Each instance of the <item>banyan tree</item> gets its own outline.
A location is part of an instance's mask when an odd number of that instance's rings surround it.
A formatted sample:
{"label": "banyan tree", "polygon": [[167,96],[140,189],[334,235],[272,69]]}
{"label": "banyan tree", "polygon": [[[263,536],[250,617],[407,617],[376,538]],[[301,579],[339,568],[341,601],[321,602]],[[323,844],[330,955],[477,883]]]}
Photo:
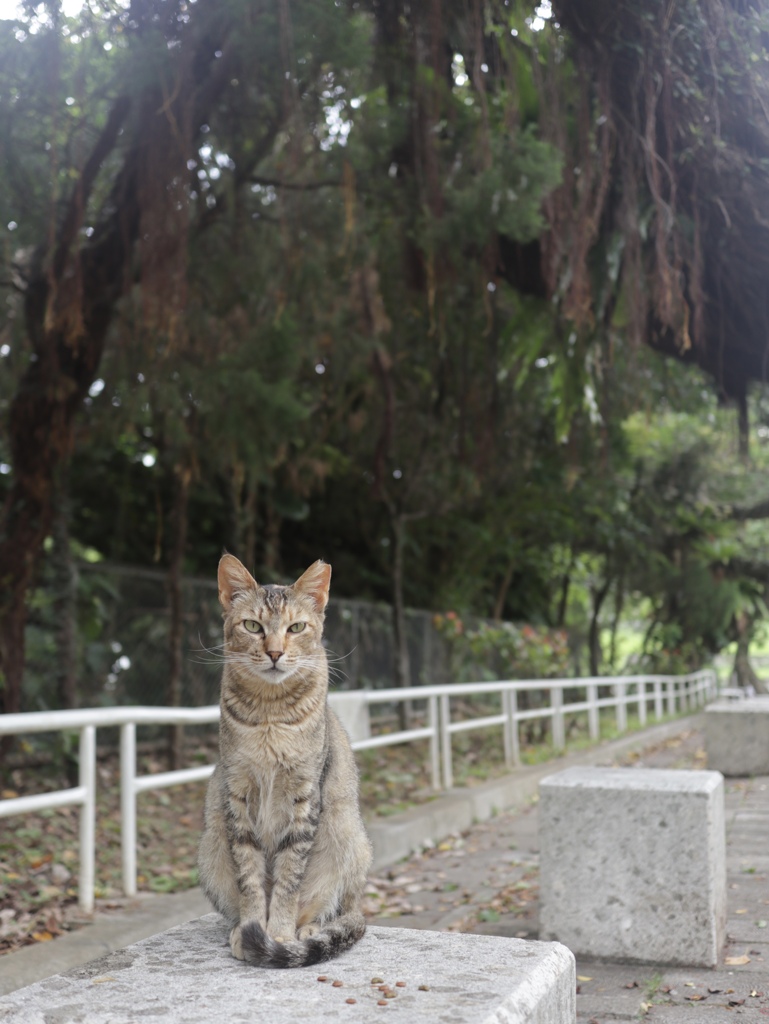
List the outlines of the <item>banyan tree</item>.
{"label": "banyan tree", "polygon": [[[51,3],[41,24],[0,22],[0,137],[5,167],[1,197],[25,207],[15,244],[6,246],[1,288],[16,316],[14,342],[20,368],[6,406],[11,469],[0,520],[0,703],[6,712],[20,708],[26,595],[52,524],[57,486],[74,444],[76,419],[111,337],[116,310],[132,295],[165,355],[186,344],[184,317],[189,250],[203,233],[233,217],[240,233],[260,230],[272,214],[251,208],[257,188],[297,195],[337,189],[345,245],[359,210],[385,197],[405,225],[396,261],[407,308],[421,308],[437,350],[451,310],[444,295],[481,289],[487,344],[500,327],[493,278],[504,278],[520,292],[551,300],[555,311],[552,344],[568,353],[576,394],[596,352],[608,366],[616,344],[644,344],[708,371],[724,400],[736,403],[746,445],[748,386],[769,376],[769,1],[756,0],[553,0],[536,7],[521,0],[255,0],[105,3],[85,5],[76,24]],[[383,311],[378,283],[384,275],[373,259],[361,262],[346,300],[368,322],[374,346],[393,322]],[[360,115],[366,156],[355,174],[353,155],[328,170],[322,158],[349,130],[354,143],[359,92],[369,97]],[[183,506],[194,466],[181,457],[174,469]],[[390,363],[379,355],[370,363],[387,393]],[[378,452],[390,443],[385,421]],[[373,483],[385,501],[384,475]]]}

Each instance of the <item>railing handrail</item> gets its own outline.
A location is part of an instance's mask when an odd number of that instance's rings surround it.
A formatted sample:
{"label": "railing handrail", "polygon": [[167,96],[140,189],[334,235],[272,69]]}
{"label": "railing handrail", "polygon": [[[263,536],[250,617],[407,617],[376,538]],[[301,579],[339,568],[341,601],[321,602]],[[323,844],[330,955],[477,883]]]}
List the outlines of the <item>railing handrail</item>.
{"label": "railing handrail", "polygon": [[[7,735],[76,729],[91,725],[97,728],[116,727],[132,722],[138,725],[208,724],[219,719],[219,704],[192,708],[172,708],[148,705],[131,705],[107,708],[69,709],[0,715],[0,735]],[[370,704],[442,696],[463,696],[512,690],[518,691],[581,688],[589,685],[610,686],[622,683],[685,681],[695,679],[711,672],[710,668],[684,675],[637,674],[630,676],[602,676],[511,680],[507,679],[464,683],[453,683],[371,690],[330,691],[329,696],[352,694]]]}
{"label": "railing handrail", "polygon": [[99,728],[119,726],[131,721],[138,725],[167,724],[205,724],[216,720],[219,715],[219,705],[212,705],[196,708],[168,708],[157,706],[130,705],[113,708],[68,709],[0,715],[0,735],[79,729],[91,725]]}

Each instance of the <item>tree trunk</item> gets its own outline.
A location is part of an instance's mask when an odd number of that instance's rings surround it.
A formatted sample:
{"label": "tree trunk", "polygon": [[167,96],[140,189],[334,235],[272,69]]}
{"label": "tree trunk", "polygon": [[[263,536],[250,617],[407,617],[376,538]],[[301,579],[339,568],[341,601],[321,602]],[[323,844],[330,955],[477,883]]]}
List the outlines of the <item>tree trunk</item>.
{"label": "tree trunk", "polygon": [[743,383],[737,398],[738,424],[738,442],[740,459],[744,462],[749,460],[750,444],[749,415],[748,405],[747,384]]}
{"label": "tree trunk", "polygon": [[556,619],[556,627],[563,628],[565,624],[570,586],[570,575],[572,562],[568,570],[563,575],[561,582],[559,601]]}
{"label": "tree trunk", "polygon": [[72,555],[69,531],[70,504],[69,493],[69,464],[63,464],[56,475],[52,532],[53,546],[51,556],[53,572],[54,610],[56,622],[55,634],[57,655],[56,675],[58,706],[63,709],[73,709],[78,706],[77,679],[78,672],[77,641],[77,567]]}
{"label": "tree trunk", "polygon": [[[166,704],[171,707],[180,707],[182,695],[184,606],[183,599],[183,566],[187,540],[189,493],[192,474],[188,465],[176,466],[175,475],[176,486],[171,524],[173,539],[168,580],[170,608],[169,642],[170,656],[170,670]],[[173,771],[182,765],[184,732],[182,725],[176,725],[169,728],[169,760]]]}
{"label": "tree trunk", "polygon": [[617,581],[615,601],[615,609],[612,623],[609,658],[612,671],[616,670],[617,646],[617,639],[618,629],[624,604],[624,579],[621,573]]}
{"label": "tree trunk", "polygon": [[737,615],[736,620],[738,634],[736,651],[733,669],[733,674],[736,679],[737,685],[744,688],[751,688],[757,693],[769,693],[766,683],[756,675],[749,660],[749,650],[751,635],[750,624],[746,623],[744,615]]}
{"label": "tree trunk", "polygon": [[611,580],[609,577],[600,588],[592,591],[593,610],[589,630],[590,675],[595,676],[599,675],[602,655],[600,641],[599,617],[602,606],[611,586]]}
{"label": "tree trunk", "polygon": [[10,404],[8,427],[13,482],[0,517],[0,710],[8,714],[20,710],[27,592],[34,575],[41,547],[52,523],[54,478],[58,467],[69,457],[73,444],[75,418],[98,367],[115,304],[123,289],[125,265],[138,229],[136,166],[127,162],[112,191],[116,211],[110,220],[96,229],[89,248],[73,255],[86,202],[100,167],[113,148],[130,108],[129,101],[121,97],[115,104],[74,189],[72,200],[59,226],[55,242],[29,272],[24,305],[25,324],[33,355]]}
{"label": "tree trunk", "polygon": [[[393,544],[392,575],[393,615],[393,633],[394,637],[393,652],[395,686],[404,688],[411,685],[410,661],[408,648],[403,586],[403,559],[406,527],[402,517],[397,514],[392,520]],[[399,724],[402,731],[409,728],[409,709],[406,702],[399,702]]]}
{"label": "tree trunk", "polygon": [[51,528],[54,506],[54,478],[58,467],[68,459],[72,447],[75,416],[98,365],[106,329],[106,324],[81,340],[74,351],[61,332],[45,333],[35,347],[37,359],[31,361],[11,404],[8,429],[14,478],[4,506],[0,528],[0,696],[0,710],[6,714],[20,711],[24,656],[24,632],[26,621],[26,594],[33,581],[42,545]]}
{"label": "tree trunk", "polygon": [[492,617],[496,621],[502,621],[506,599],[511,585],[516,564],[515,560],[511,560],[506,570],[502,581],[499,587],[496,598]]}
{"label": "tree trunk", "polygon": [[245,522],[243,546],[243,562],[251,572],[255,572],[258,513],[258,482],[253,474],[247,474],[244,512]]}
{"label": "tree trunk", "polygon": [[280,555],[280,535],[282,523],[282,518],[275,506],[272,491],[268,489],[266,494],[265,515],[264,546],[264,560],[265,568],[273,575],[279,572],[281,562]]}

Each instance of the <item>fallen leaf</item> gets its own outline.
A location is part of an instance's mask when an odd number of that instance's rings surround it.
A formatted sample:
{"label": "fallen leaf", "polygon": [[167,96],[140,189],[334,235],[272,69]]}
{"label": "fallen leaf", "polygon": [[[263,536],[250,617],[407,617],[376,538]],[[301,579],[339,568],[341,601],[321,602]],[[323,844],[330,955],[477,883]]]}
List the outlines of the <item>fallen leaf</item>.
{"label": "fallen leaf", "polygon": [[688,1001],[700,1001],[705,1000],[708,996],[701,994],[693,994],[684,997]]}
{"label": "fallen leaf", "polygon": [[582,976],[578,975],[577,978],[578,981],[582,981],[584,982],[593,980],[593,978],[589,976]]}
{"label": "fallen leaf", "polygon": [[111,976],[102,976],[104,977],[97,978],[93,980],[92,984],[100,984],[115,981],[115,978]]}
{"label": "fallen leaf", "polygon": [[748,908],[743,908],[735,910],[735,914],[738,915],[743,915],[748,913]]}
{"label": "fallen leaf", "polygon": [[727,957],[725,959],[725,964],[729,966],[738,966],[747,964],[751,962],[750,957],[743,955],[739,956]]}
{"label": "fallen leaf", "polygon": [[40,942],[44,942],[52,940],[55,937],[48,931],[40,931],[32,933],[32,938],[36,941]]}

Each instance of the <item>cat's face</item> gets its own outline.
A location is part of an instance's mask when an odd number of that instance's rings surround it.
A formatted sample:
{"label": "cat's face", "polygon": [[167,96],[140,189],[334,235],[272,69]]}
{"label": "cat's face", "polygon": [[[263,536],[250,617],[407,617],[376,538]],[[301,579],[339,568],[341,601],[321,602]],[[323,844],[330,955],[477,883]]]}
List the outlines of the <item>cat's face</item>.
{"label": "cat's face", "polygon": [[270,684],[281,685],[293,679],[303,678],[326,658],[321,639],[332,567],[320,561],[316,562],[291,586],[260,586],[236,557],[226,554],[220,561],[218,573],[219,596],[224,612],[225,659],[235,666],[241,678],[257,678]]}

